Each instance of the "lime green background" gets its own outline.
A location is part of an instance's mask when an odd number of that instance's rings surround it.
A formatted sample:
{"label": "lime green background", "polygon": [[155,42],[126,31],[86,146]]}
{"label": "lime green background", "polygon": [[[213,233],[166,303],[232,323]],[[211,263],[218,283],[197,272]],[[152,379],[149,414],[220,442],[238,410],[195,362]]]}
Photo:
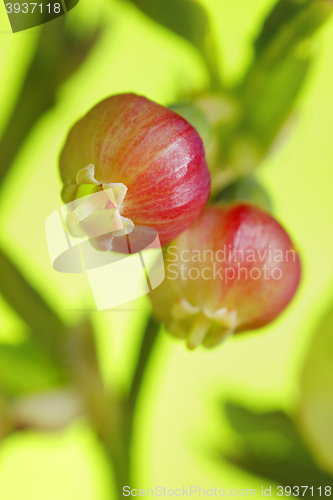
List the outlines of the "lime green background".
{"label": "lime green background", "polygon": [[[302,285],[291,306],[275,323],[258,333],[245,335],[216,350],[188,352],[183,345],[164,335],[147,377],[141,400],[136,424],[135,455],[137,486],[144,488],[160,485],[172,488],[195,485],[205,488],[256,488],[258,497],[263,483],[258,479],[215,461],[213,451],[222,441],[231,439],[219,403],[220,398],[232,397],[255,407],[292,409],[297,399],[299,373],[312,330],[332,296],[333,262],[333,182],[333,143],[332,128],[333,106],[333,21],[321,31],[317,39],[316,60],[300,100],[291,135],[260,168],[258,175],[271,194],[275,204],[275,215],[288,229],[299,247],[303,264]],[[58,152],[69,126],[94,103],[110,94],[132,90],[164,104],[172,102],[182,88],[200,88],[206,81],[205,71],[196,51],[185,42],[150,21],[125,2],[101,0],[91,2],[80,0],[79,5],[68,14],[68,21],[88,33],[102,17],[107,28],[100,42],[77,73],[61,89],[56,107],[45,115],[34,128],[16,160],[2,193],[0,209],[0,242],[22,271],[66,320],[74,323],[80,313],[72,310],[92,307],[92,296],[85,276],[57,274],[51,267],[44,234],[44,221],[59,205],[60,182],[57,167]],[[82,420],[63,432],[52,435],[29,434],[8,439],[0,448],[0,498],[8,500],[105,500],[112,497],[107,471],[94,439]],[[263,0],[202,0],[210,14],[221,51],[221,67],[228,82],[235,80],[251,57],[251,41],[273,1]],[[138,335],[149,304],[146,297],[125,307],[134,311],[121,311],[92,314],[99,333],[99,345],[106,379],[126,388],[138,342]],[[28,33],[10,34],[4,6],[0,3],[0,133],[13,106],[37,37],[31,29]],[[0,334],[2,339],[13,343],[25,335],[25,326],[0,298]]]}

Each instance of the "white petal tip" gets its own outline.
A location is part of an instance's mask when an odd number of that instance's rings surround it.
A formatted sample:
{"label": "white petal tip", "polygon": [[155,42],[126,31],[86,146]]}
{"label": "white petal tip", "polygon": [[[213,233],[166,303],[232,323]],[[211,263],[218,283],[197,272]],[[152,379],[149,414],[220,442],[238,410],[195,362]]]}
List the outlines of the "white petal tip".
{"label": "white petal tip", "polygon": [[92,184],[99,185],[100,183],[95,178],[95,173],[94,164],[90,164],[85,167],[79,170],[76,176],[76,180],[77,184],[81,185],[82,184]]}

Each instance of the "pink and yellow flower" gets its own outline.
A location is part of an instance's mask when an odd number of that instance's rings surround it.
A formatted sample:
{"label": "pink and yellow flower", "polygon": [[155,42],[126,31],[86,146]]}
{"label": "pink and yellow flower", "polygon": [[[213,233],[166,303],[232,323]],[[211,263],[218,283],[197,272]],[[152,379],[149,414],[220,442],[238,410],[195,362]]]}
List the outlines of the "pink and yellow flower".
{"label": "pink and yellow flower", "polygon": [[182,338],[186,338],[188,347],[193,348],[202,343],[208,347],[216,345],[232,334],[259,328],[271,322],[284,310],[296,292],[300,278],[300,261],[291,239],[283,228],[271,215],[249,204],[236,204],[232,205],[207,207],[196,221],[188,229],[172,242],[165,252],[166,280],[150,294],[155,315],[166,324],[166,328],[173,334]]}

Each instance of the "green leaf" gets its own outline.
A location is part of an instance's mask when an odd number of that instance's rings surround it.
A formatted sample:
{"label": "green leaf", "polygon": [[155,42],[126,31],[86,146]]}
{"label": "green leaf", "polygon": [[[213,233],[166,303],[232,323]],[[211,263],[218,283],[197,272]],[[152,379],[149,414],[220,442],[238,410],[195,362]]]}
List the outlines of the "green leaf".
{"label": "green leaf", "polygon": [[297,98],[305,82],[311,61],[311,55],[312,47],[309,41],[316,32],[331,16],[333,8],[333,3],[327,0],[279,0],[266,20],[255,44],[254,58],[237,92],[243,111],[243,117],[240,121],[236,134],[243,134],[251,136],[260,143],[264,150],[267,151],[293,110]]}
{"label": "green leaf", "polygon": [[66,381],[65,374],[58,369],[37,347],[30,343],[17,344],[19,345],[5,344],[0,344],[0,387],[2,392],[9,396],[13,396],[38,392],[58,386]]}
{"label": "green leaf", "polygon": [[295,101],[299,93],[302,88],[307,75],[310,63],[310,57],[294,54],[290,54],[273,66],[269,68],[264,72],[258,71],[253,74],[248,80],[243,90],[242,98],[244,110],[242,127],[259,140],[264,147],[268,148],[279,133],[283,125],[293,109]]}
{"label": "green leaf", "polygon": [[209,18],[203,6],[196,0],[131,0],[143,13],[153,20],[191,43],[201,54],[206,64],[211,76],[213,86],[220,87],[219,79],[218,62],[217,63],[215,43],[212,36]]}
{"label": "green leaf", "polygon": [[4,298],[29,327],[33,335],[47,348],[49,352],[56,354],[56,349],[60,341],[60,334],[64,331],[65,327],[61,320],[53,310],[31,285],[14,264],[0,249],[0,267],[1,269],[0,292]]}
{"label": "green leaf", "polygon": [[274,7],[264,23],[262,30],[255,43],[256,57],[256,61],[261,60],[261,64],[274,65],[277,59],[285,57],[289,51],[301,42],[312,36],[329,18],[332,13],[333,5],[329,0],[304,0],[300,1],[290,0],[280,0]]}
{"label": "green leaf", "polygon": [[298,418],[304,437],[318,460],[327,470],[333,474],[333,309],[331,309],[322,322],[315,334],[309,349],[302,373],[300,405],[298,411]]}
{"label": "green leaf", "polygon": [[[264,414],[257,413],[229,401],[225,406],[228,421],[238,437],[232,450],[221,450],[221,456],[236,466],[282,486],[308,485],[316,488],[332,484],[333,478],[323,470],[319,469],[299,433],[294,422],[282,410]],[[304,498],[313,498],[311,490],[304,493]]]}
{"label": "green leaf", "polygon": [[21,146],[28,136],[34,126],[42,115],[55,105],[59,88],[63,82],[71,76],[81,65],[95,44],[97,36],[86,34],[79,36],[64,28],[66,16],[62,16],[52,21],[53,30],[50,35],[50,23],[44,24],[33,56],[16,103],[0,142],[1,159],[0,164],[0,183],[2,183]]}

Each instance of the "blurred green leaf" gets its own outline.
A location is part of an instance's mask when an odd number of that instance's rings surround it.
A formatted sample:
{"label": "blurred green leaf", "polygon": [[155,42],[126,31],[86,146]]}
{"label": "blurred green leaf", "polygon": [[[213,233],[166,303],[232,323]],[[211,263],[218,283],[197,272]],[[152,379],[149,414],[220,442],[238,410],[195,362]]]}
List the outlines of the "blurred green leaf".
{"label": "blurred green leaf", "polygon": [[[333,477],[325,472],[319,469],[299,434],[294,422],[284,412],[279,411],[263,414],[257,413],[231,402],[225,404],[225,409],[229,423],[238,436],[238,438],[232,451],[222,449],[221,456],[236,466],[282,486],[295,486],[308,485],[316,488],[332,484]],[[311,490],[304,493],[304,498],[313,498]]]}
{"label": "blurred green leaf", "polygon": [[220,202],[224,203],[241,202],[250,202],[267,211],[272,212],[272,203],[269,195],[262,185],[253,177],[245,177],[239,179],[217,193],[211,201],[215,204]]}
{"label": "blurred green leaf", "polygon": [[13,396],[37,392],[59,386],[66,381],[65,374],[58,369],[37,347],[30,343],[23,343],[18,345],[6,344],[0,344],[0,383],[1,391],[7,394],[7,396]]}
{"label": "blurred green leaf", "polygon": [[51,352],[57,355],[57,347],[60,340],[59,337],[65,328],[61,320],[53,310],[31,285],[14,264],[0,249],[0,267],[2,271],[0,283],[0,292],[8,303],[17,313],[29,327],[35,337]]}
{"label": "blurred green leaf", "polygon": [[[93,327],[87,318],[70,328],[65,325],[52,309],[29,283],[5,254],[0,249],[0,267],[3,271],[0,283],[0,292],[9,304],[27,324],[31,330],[31,338],[36,347],[29,344],[16,346],[0,346],[0,389],[2,382],[7,392],[16,392],[26,390],[42,389],[65,382],[68,376],[79,387],[80,391],[84,396],[93,419],[101,421],[107,419],[105,403],[105,390],[103,380],[100,371]],[[22,359],[22,367],[15,370],[15,364],[19,365]]]}
{"label": "blurred green leaf", "polygon": [[301,393],[300,402],[298,410],[298,420],[305,439],[311,448],[318,461],[333,474],[333,307],[322,322],[316,332],[310,345],[307,357],[303,369],[301,383]]}
{"label": "blurred green leaf", "polygon": [[230,151],[234,149],[232,143],[237,140],[237,135],[247,135],[260,143],[263,155],[267,151],[280,132],[282,127],[292,112],[298,95],[303,87],[310,66],[312,46],[309,40],[316,32],[331,16],[333,8],[333,3],[327,0],[280,0],[269,14],[255,43],[255,49],[254,58],[236,93],[243,109],[242,117],[233,133],[235,139],[231,141]]}
{"label": "blurred green leaf", "polygon": [[300,56],[293,54],[289,54],[275,65],[266,70],[264,75],[259,72],[253,74],[252,78],[248,80],[246,85],[243,89],[242,95],[243,109],[243,122],[241,127],[258,139],[265,149],[267,149],[280,132],[282,126],[291,113],[295,101],[303,85],[309,70],[310,62],[310,56]]}
{"label": "blurred green leaf", "polygon": [[333,5],[330,0],[280,0],[276,4],[264,22],[262,30],[255,43],[256,57],[255,64],[275,65],[277,59],[284,58],[288,53],[292,49],[300,43],[310,37],[328,20],[332,13]]}
{"label": "blurred green leaf", "polygon": [[218,59],[216,55],[216,49],[211,30],[209,18],[203,6],[196,0],[131,0],[143,13],[156,22],[190,42],[201,54],[208,68],[211,78],[212,87],[218,88],[220,86],[219,67]]}
{"label": "blurred green leaf", "polygon": [[22,144],[40,117],[54,105],[60,85],[73,73],[78,69],[96,42],[96,36],[79,36],[63,28],[66,16],[62,16],[52,21],[54,31],[50,32],[49,23],[43,25],[41,34],[15,106],[0,142],[0,184],[14,160]]}

